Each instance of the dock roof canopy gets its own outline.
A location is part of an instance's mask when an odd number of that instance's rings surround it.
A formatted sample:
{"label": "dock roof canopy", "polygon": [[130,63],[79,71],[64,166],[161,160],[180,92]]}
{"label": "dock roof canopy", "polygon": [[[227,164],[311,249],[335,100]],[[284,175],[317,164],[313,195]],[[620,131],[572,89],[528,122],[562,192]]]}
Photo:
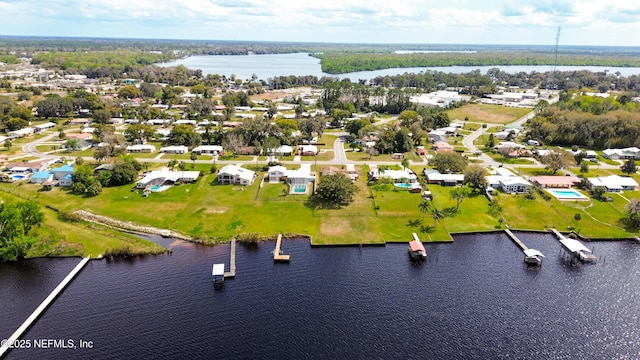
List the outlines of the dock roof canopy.
{"label": "dock roof canopy", "polygon": [[425,249],[423,245],[420,241],[413,240],[409,242],[410,247],[412,252],[421,251],[425,251]]}
{"label": "dock roof canopy", "polygon": [[224,264],[215,264],[213,265],[212,274],[214,276],[224,276]]}
{"label": "dock roof canopy", "polygon": [[591,253],[591,250],[589,249],[580,242],[578,240],[570,239],[565,238],[565,239],[560,240],[561,243],[566,246],[566,247],[569,251],[574,253],[583,251],[581,252]]}
{"label": "dock roof canopy", "polygon": [[537,256],[544,257],[544,255],[539,251],[535,249],[528,249],[523,251],[524,254],[529,257],[532,256]]}

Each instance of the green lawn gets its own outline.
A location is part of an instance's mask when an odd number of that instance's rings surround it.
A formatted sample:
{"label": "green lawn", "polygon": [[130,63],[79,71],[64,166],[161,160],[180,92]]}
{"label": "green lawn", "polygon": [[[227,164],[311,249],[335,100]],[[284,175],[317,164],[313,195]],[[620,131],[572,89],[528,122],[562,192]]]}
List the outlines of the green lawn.
{"label": "green lawn", "polygon": [[503,124],[512,122],[531,112],[531,109],[510,107],[507,107],[499,105],[477,104],[468,104],[455,109],[447,110],[450,119],[458,118],[463,119],[467,116],[470,121],[478,122],[495,123]]}

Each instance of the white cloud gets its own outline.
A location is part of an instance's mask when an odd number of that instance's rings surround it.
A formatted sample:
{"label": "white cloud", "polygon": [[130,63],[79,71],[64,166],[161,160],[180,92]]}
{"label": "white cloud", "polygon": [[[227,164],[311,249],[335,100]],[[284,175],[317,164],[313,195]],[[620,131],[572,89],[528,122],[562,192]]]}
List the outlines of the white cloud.
{"label": "white cloud", "polygon": [[485,0],[481,1],[457,0],[438,2],[430,0],[305,0],[20,0],[0,0],[0,11],[3,21],[2,31],[10,35],[105,36],[124,37],[230,39],[288,41],[361,42],[421,42],[458,43],[487,42],[512,43],[552,43],[556,26],[562,26],[565,44],[597,44],[640,45],[640,41],[628,35],[640,31],[640,3],[630,0],[610,2],[599,0]]}

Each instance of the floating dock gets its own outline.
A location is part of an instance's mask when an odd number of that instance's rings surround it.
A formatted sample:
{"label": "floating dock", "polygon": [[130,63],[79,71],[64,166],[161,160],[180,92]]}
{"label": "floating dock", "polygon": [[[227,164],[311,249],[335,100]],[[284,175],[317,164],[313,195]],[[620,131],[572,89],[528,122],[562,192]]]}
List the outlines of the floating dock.
{"label": "floating dock", "polygon": [[591,250],[589,249],[579,241],[574,239],[567,238],[555,229],[550,229],[556,236],[564,249],[569,253],[579,260],[584,263],[593,263],[597,262],[597,256],[593,255]]}
{"label": "floating dock", "polygon": [[541,265],[544,255],[540,251],[533,249],[528,248],[519,238],[508,229],[505,229],[505,232],[516,245],[521,249],[525,256],[524,259],[525,262],[530,265]]}
{"label": "floating dock", "polygon": [[273,254],[274,262],[289,262],[290,260],[290,255],[288,254],[282,254],[281,246],[282,242],[282,234],[278,234],[277,240],[276,241],[276,245]]}
{"label": "floating dock", "polygon": [[229,272],[224,272],[223,277],[232,279],[235,278],[236,272],[236,239],[235,237],[231,240],[230,261]]}
{"label": "floating dock", "polygon": [[90,256],[86,256],[80,262],[61,282],[49,295],[34,311],[25,321],[9,338],[5,343],[5,340],[0,348],[0,358],[2,358],[11,347],[10,345],[12,344],[22,336],[26,330],[30,328],[33,324],[63,291],[66,287],[84,267],[90,260]]}

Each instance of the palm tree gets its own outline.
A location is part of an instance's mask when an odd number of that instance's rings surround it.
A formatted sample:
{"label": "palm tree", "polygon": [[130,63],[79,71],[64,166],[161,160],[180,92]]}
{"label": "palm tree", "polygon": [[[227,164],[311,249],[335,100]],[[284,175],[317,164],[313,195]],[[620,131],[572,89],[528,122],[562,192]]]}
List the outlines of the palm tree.
{"label": "palm tree", "polygon": [[434,228],[437,227],[437,222],[443,219],[444,218],[444,214],[439,210],[436,208],[435,208],[431,210],[431,216],[433,217],[434,221]]}
{"label": "palm tree", "polygon": [[403,161],[402,159],[401,164],[404,170],[406,171],[406,170],[409,165],[409,160],[407,158],[403,158]]}
{"label": "palm tree", "polygon": [[167,165],[171,172],[172,171],[173,171],[178,164],[177,160],[175,159],[171,159],[168,163]]}
{"label": "palm tree", "polygon": [[423,215],[423,219],[425,217],[427,212],[430,210],[432,205],[430,200],[424,199],[418,204],[418,207],[420,211]]}

